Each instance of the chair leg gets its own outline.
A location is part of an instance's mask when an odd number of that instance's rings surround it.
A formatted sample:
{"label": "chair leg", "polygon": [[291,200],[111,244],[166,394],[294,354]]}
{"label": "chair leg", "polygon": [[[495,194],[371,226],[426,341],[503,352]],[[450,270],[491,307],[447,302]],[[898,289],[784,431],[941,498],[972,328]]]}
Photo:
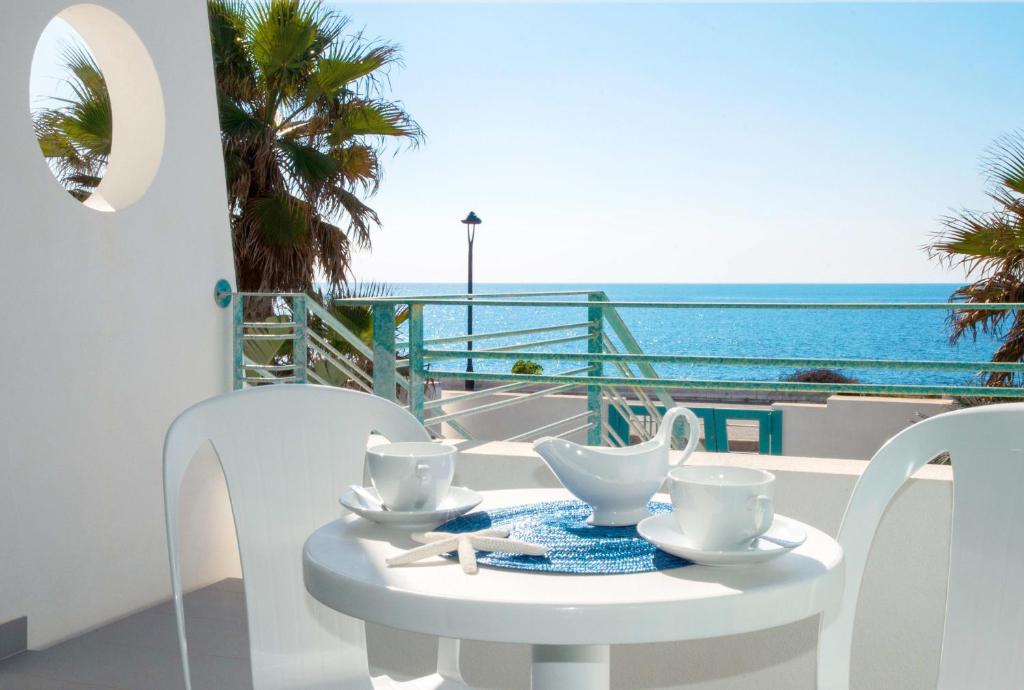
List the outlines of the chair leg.
{"label": "chair leg", "polygon": [[447,681],[455,681],[460,683],[464,683],[461,674],[459,662],[460,646],[460,641],[456,639],[444,638],[438,638],[437,671],[439,675]]}

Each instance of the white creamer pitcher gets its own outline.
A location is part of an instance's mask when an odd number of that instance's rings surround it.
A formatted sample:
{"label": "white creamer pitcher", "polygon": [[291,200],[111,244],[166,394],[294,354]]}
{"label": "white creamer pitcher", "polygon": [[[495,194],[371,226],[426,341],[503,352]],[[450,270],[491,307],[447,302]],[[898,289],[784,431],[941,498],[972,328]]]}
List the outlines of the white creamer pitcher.
{"label": "white creamer pitcher", "polygon": [[699,423],[695,414],[687,408],[679,406],[668,410],[665,414],[658,432],[653,439],[637,445],[620,448],[585,446],[567,440],[547,437],[536,440],[532,446],[568,491],[591,506],[593,512],[588,521],[593,525],[612,526],[633,525],[649,515],[647,505],[664,481],[670,469],[670,453],[673,425],[679,417],[685,418],[688,426],[688,438],[686,446],[676,464],[685,462],[695,449],[699,439]]}

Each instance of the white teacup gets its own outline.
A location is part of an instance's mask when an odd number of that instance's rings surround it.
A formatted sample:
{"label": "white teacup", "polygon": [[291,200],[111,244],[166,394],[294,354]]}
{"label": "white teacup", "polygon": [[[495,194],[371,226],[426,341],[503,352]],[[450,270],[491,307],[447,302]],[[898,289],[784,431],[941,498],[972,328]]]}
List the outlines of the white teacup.
{"label": "white teacup", "polygon": [[403,442],[377,445],[366,450],[366,458],[371,481],[381,500],[388,509],[401,511],[422,510],[435,510],[448,493],[453,478],[456,449],[451,446],[427,442]]}
{"label": "white teacup", "polygon": [[671,485],[670,492],[675,517],[681,530],[695,547],[704,550],[726,550],[747,544],[768,530],[774,519],[773,500],[775,475],[763,470],[729,466],[680,466],[670,472]]}

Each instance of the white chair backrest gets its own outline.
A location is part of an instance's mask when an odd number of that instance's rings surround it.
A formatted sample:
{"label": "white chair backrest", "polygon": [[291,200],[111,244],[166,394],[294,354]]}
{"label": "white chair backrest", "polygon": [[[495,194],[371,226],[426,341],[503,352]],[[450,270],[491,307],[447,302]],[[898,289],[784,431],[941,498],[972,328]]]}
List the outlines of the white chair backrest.
{"label": "white chair backrest", "polygon": [[169,554],[180,641],[188,688],[187,648],[184,632],[177,527],[179,488],[188,465],[199,448],[209,441],[224,471],[233,512],[245,586],[254,688],[260,690],[331,688],[372,688],[367,667],[364,624],[333,611],[310,598],[303,585],[302,548],[312,531],[340,516],[338,498],[349,484],[362,483],[365,447],[372,431],[394,441],[429,440],[427,431],[410,413],[380,397],[343,389],[306,385],[274,385],[233,392],[201,402],[182,413],[168,430],[164,451],[164,475]]}
{"label": "white chair backrest", "polygon": [[837,537],[844,550],[846,586],[840,607],[823,615],[819,639],[818,690],[845,690],[849,687],[851,646],[854,620],[863,573],[877,526],[888,504],[911,474],[943,452],[948,452],[954,465],[953,515],[946,614],[938,687],[943,690],[1024,688],[1024,538],[1024,404],[1016,403],[973,408],[948,413],[919,422],[893,437],[876,453],[855,487]]}

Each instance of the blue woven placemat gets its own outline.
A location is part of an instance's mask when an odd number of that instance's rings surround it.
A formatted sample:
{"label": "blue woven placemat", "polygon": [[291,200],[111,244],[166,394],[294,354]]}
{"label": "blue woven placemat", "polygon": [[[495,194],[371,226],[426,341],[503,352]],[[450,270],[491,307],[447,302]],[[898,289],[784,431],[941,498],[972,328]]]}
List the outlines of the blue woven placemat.
{"label": "blue woven placemat", "polygon": [[[590,506],[580,501],[571,500],[531,504],[470,513],[439,526],[436,530],[455,533],[475,531],[492,527],[502,527],[510,530],[510,538],[549,547],[547,556],[530,556],[492,552],[478,553],[478,564],[511,569],[557,573],[586,574],[620,574],[649,572],[686,566],[692,563],[661,551],[638,535],[635,526],[617,527],[600,527],[587,524],[586,520],[591,514]],[[670,512],[672,508],[670,503],[651,502],[648,507],[653,514]],[[453,552],[445,557],[457,559]]]}

